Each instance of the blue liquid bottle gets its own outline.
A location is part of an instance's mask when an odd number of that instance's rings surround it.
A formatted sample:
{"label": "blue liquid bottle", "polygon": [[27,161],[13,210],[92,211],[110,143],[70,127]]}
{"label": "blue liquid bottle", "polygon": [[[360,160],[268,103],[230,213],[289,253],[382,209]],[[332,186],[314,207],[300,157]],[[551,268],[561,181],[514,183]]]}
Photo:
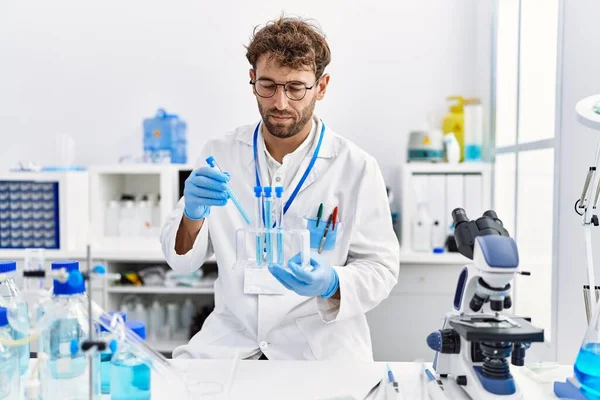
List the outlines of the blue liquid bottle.
{"label": "blue liquid bottle", "polygon": [[[7,307],[13,312],[17,312],[16,318],[22,325],[16,330],[14,326],[10,327],[11,334],[13,339],[18,340],[25,337],[29,330],[29,320],[27,304],[22,299],[14,279],[16,272],[16,261],[0,261],[0,275],[4,275],[5,279],[0,281],[0,306]],[[22,376],[27,370],[29,365],[30,351],[29,343],[17,347],[19,357],[20,373]]]}
{"label": "blue liquid bottle", "polygon": [[[111,361],[113,356],[117,348],[115,340],[110,342],[111,343],[107,343],[107,349],[101,353],[100,357],[101,359],[101,394],[110,394],[111,365]],[[100,330],[101,332],[99,338],[100,340],[105,341],[107,337],[111,334],[107,329],[100,325]],[[119,312],[111,312],[108,314],[112,315],[116,314],[120,315],[124,322],[126,321],[126,317],[125,313]]]}
{"label": "blue liquid bottle", "polygon": [[[90,339],[88,320],[87,303],[88,299],[85,293],[85,286],[83,277],[79,271],[79,263],[75,261],[63,262],[62,267],[68,271],[69,276],[67,282],[54,281],[52,299],[46,307],[53,307],[62,311],[60,319],[53,322],[48,329],[43,332],[41,339],[41,349],[48,353],[49,359],[48,364],[49,370],[42,381],[42,391],[47,396],[43,398],[70,399],[84,399],[89,398],[90,389],[95,399],[100,395],[100,357],[98,352],[94,356],[94,371],[93,388],[89,384],[89,358],[81,349],[82,343]],[[49,311],[45,307],[44,312]]]}
{"label": "blue liquid bottle", "polygon": [[[10,347],[0,342],[0,399],[5,400],[16,399],[20,398],[19,392],[20,378],[18,371],[19,361],[19,357],[16,356],[18,351],[15,347]],[[12,335],[10,328],[8,324],[7,309],[0,306],[0,340],[12,340]]]}
{"label": "blue liquid bottle", "polygon": [[574,368],[575,375],[581,386],[581,391],[585,394],[588,399],[600,400],[600,303],[596,308],[595,314],[590,323],[587,333],[576,360]]}
{"label": "blue liquid bottle", "polygon": [[[111,364],[111,400],[150,400],[151,378],[151,372],[150,367],[137,357],[131,349],[129,344],[125,342],[121,344],[112,358]],[[131,321],[126,324],[142,340],[146,340],[146,328],[144,323],[139,321]]]}

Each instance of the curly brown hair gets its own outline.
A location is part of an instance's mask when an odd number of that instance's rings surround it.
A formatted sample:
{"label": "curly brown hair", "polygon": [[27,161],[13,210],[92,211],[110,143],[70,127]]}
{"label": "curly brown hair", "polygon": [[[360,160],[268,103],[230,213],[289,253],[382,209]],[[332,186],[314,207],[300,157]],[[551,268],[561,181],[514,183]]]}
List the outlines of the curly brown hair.
{"label": "curly brown hair", "polygon": [[255,70],[257,61],[261,56],[266,54],[280,66],[295,69],[309,69],[314,71],[317,78],[322,76],[326,67],[331,62],[331,53],[324,34],[317,25],[300,18],[282,16],[278,19],[270,22],[260,29],[255,27],[250,43],[247,47],[246,57]]}

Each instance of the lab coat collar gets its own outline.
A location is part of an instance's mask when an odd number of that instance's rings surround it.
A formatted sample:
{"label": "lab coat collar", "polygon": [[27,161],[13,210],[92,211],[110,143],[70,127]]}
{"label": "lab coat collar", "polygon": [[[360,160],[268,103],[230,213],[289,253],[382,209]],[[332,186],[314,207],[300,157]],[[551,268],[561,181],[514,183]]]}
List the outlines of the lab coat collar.
{"label": "lab coat collar", "polygon": [[[318,158],[332,158],[338,155],[338,147],[336,137],[338,136],[326,125],[323,141],[319,153]],[[252,147],[253,145],[253,134],[258,122],[251,125],[237,136],[237,140],[238,140]],[[323,121],[315,115],[313,115],[313,119],[317,121],[316,138],[310,152],[306,153],[308,158],[312,157],[322,128]],[[253,155],[252,152],[250,161],[253,168]]]}
{"label": "lab coat collar", "polygon": [[[323,160],[316,162],[299,191],[299,193],[309,187],[326,168],[329,164],[329,161],[337,156],[340,143],[338,139],[338,135],[326,126],[325,132],[319,153],[317,159]],[[301,178],[309,164],[316,148],[322,127],[323,122],[314,114],[313,118],[318,121],[316,135],[310,150],[302,161],[298,170],[291,182],[291,190],[285,190],[284,195],[284,201],[287,201],[293,190],[298,184]],[[252,124],[236,138],[250,147],[248,153],[247,168],[253,178],[255,175],[255,169],[253,151],[253,137],[256,124]],[[258,150],[258,156],[260,177],[262,185],[269,184],[266,160],[264,149],[264,140],[257,140]]]}

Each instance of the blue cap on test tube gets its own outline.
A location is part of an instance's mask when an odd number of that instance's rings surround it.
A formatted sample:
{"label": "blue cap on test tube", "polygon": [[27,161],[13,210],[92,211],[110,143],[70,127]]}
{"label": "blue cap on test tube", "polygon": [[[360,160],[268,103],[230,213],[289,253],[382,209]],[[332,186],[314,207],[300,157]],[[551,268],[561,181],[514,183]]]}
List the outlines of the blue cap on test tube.
{"label": "blue cap on test tube", "polygon": [[281,198],[283,194],[283,187],[281,186],[277,186],[279,187],[275,187],[275,193],[277,198]]}
{"label": "blue cap on test tube", "polygon": [[209,156],[206,160],[206,161],[209,165],[211,167],[215,167],[215,160],[213,156]]}
{"label": "blue cap on test tube", "polygon": [[271,198],[272,192],[272,187],[266,186],[262,189],[264,190],[264,194],[266,198]]}
{"label": "blue cap on test tube", "polygon": [[262,193],[262,187],[260,186],[255,186],[254,189],[255,197],[257,198],[261,197]]}

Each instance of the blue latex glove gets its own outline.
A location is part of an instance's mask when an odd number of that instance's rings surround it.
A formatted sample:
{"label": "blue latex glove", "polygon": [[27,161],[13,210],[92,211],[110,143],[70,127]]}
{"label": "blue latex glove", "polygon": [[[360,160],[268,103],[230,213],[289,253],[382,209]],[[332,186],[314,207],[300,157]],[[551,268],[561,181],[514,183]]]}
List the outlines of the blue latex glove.
{"label": "blue latex glove", "polygon": [[186,180],[184,187],[184,196],[185,202],[184,215],[188,218],[194,220],[200,220],[205,218],[209,215],[211,206],[223,206],[227,203],[228,195],[225,184],[230,178],[228,174],[220,172],[210,167],[203,167],[194,170]]}
{"label": "blue latex glove", "polygon": [[300,253],[289,260],[288,265],[291,271],[291,273],[278,265],[273,265],[268,268],[271,273],[284,287],[295,292],[300,295],[311,297],[320,296],[323,298],[328,298],[334,295],[339,287],[339,277],[335,270],[324,257],[317,253],[311,251],[310,264],[313,268],[305,271],[301,266],[300,257]]}

